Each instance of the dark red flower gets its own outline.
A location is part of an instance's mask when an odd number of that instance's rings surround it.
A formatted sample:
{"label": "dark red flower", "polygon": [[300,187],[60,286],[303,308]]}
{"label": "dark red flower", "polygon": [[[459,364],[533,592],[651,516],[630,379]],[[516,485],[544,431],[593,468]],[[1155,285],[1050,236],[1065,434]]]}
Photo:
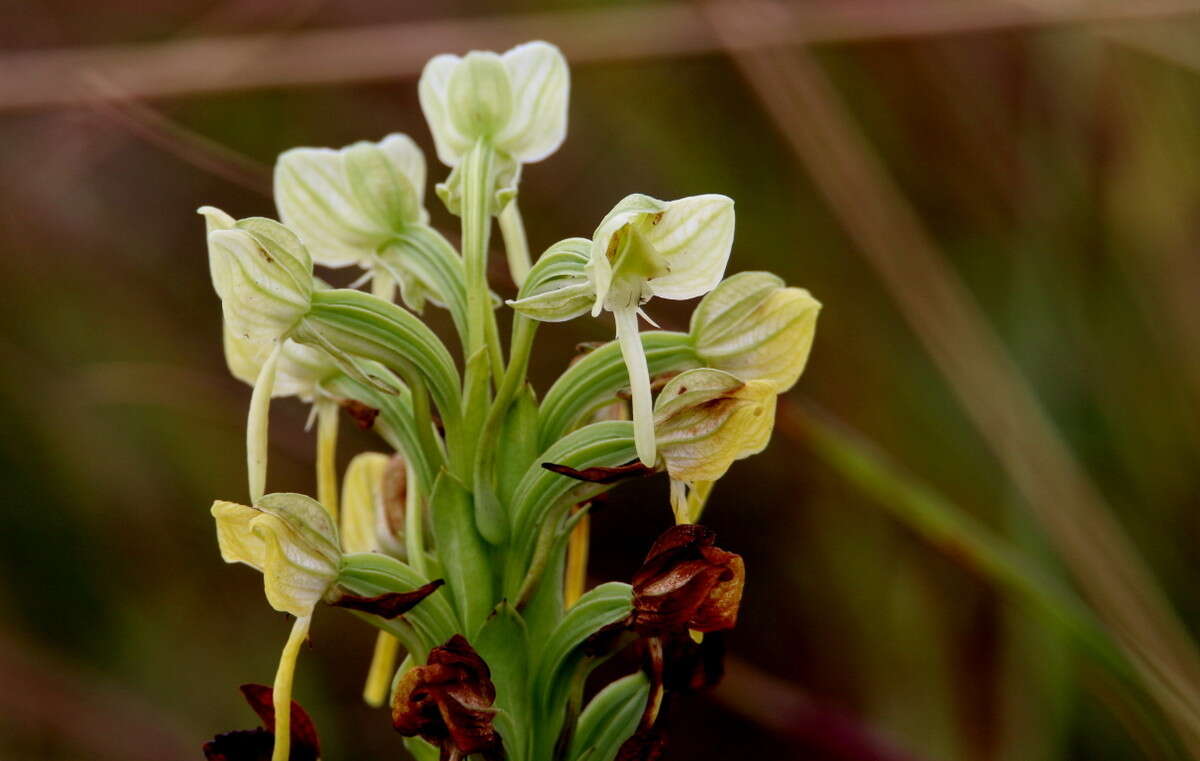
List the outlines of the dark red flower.
{"label": "dark red flower", "polygon": [[[270,761],[275,739],[275,714],[272,688],[264,685],[246,684],[240,688],[249,705],[258,715],[264,726],[253,730],[238,730],[218,735],[202,747],[207,761]],[[289,761],[316,761],[320,756],[319,742],[314,723],[299,703],[292,701],[290,726],[291,744]]]}
{"label": "dark red flower", "polygon": [[443,645],[431,650],[426,665],[415,668],[403,676],[397,686],[392,705],[393,726],[402,736],[419,736],[442,749],[442,759],[479,753],[489,757],[501,757],[501,741],[493,726],[495,690],[488,666],[461,635],[456,635]]}
{"label": "dark red flower", "polygon": [[642,566],[633,578],[633,611],[631,615],[631,627],[641,635],[652,636],[685,631],[711,632],[733,628],[736,622],[744,581],[744,566],[740,556],[714,547],[715,535],[710,529],[695,524],[676,525],[662,534],[652,547]]}

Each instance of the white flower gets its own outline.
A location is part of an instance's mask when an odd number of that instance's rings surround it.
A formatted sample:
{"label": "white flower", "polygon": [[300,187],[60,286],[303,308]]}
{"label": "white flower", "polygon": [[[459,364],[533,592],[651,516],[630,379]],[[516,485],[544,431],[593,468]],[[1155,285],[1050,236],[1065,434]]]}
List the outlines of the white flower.
{"label": "white flower", "polygon": [[640,460],[653,467],[656,457],[649,374],[636,320],[641,306],[654,296],[678,301],[704,295],[721,281],[731,249],[735,223],[733,200],[721,195],[703,195],[665,202],[643,195],[631,195],[622,200],[602,221],[595,232],[585,270],[594,294],[593,316],[606,309],[614,314],[617,337],[629,372],[635,439]]}
{"label": "white flower", "polygon": [[457,167],[479,139],[488,139],[497,151],[519,163],[534,163],[547,157],[561,145],[566,133],[569,80],[567,64],[558,48],[546,42],[536,41],[516,46],[502,55],[489,52],[472,51],[464,57],[446,54],[437,56],[426,64],[419,83],[420,103],[434,138],[438,157],[446,166]]}
{"label": "white flower", "polygon": [[[335,268],[357,265],[399,285],[406,304],[419,312],[428,296],[438,296],[405,255],[405,233],[428,224],[428,214],[423,205],[426,170],[424,155],[408,135],[392,134],[377,143],[361,141],[337,150],[325,148],[296,148],[282,153],[276,162],[274,180],[276,202],[283,222],[296,231],[308,247],[316,263]],[[387,286],[378,294],[390,300],[392,290]]]}

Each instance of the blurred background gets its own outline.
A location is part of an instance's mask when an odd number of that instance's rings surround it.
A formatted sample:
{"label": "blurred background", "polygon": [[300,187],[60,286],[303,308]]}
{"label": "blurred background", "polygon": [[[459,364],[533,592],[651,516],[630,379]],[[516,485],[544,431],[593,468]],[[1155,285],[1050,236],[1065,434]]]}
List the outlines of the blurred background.
{"label": "blurred background", "polygon": [[[554,156],[526,169],[520,197],[533,250],[590,231],[615,201],[631,191],[667,198],[718,191],[738,201],[738,234],[729,270],[771,269],[825,303],[810,368],[781,406],[775,441],[764,454],[736,465],[717,488],[705,519],[749,567],[741,625],[728,636],[727,680],[714,692],[676,703],[669,759],[998,760],[1200,758],[1200,668],[1191,634],[1200,623],[1200,315],[1200,1],[866,0],[778,3],[751,0],[615,2],[304,0],[10,0],[0,7],[0,332],[0,475],[5,486],[0,552],[0,759],[194,760],[211,734],[255,723],[235,687],[269,680],[289,624],[265,605],[258,575],[220,562],[208,505],[244,494],[243,424],[250,391],[226,373],[198,206],[210,202],[237,216],[273,215],[269,169],[277,153],[296,145],[335,146],[407,131],[426,149],[433,182],[444,178],[416,101],[416,76],[429,56],[544,38],[562,47],[573,67],[569,139]],[[374,635],[351,616],[318,614],[296,693],[316,718],[329,759],[404,758],[387,718],[358,701]],[[665,479],[629,487],[595,520],[591,580],[627,579],[669,518]],[[271,490],[312,491],[313,435],[303,430],[308,407],[289,399],[273,406]],[[542,389],[566,365],[577,342],[610,337],[610,324],[580,320],[543,329],[533,368]],[[343,421],[340,458],[383,445]],[[690,303],[655,306],[663,325],[685,325]],[[457,222],[428,194],[435,224],[457,240]],[[496,289],[513,293],[497,254]]]}

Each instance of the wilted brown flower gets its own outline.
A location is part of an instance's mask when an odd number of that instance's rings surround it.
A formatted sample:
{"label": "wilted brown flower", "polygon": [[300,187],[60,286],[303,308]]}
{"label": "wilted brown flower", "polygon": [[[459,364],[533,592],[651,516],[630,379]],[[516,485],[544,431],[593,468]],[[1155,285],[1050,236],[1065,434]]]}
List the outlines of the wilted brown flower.
{"label": "wilted brown flower", "polygon": [[733,628],[736,622],[744,581],[744,566],[740,556],[714,547],[715,535],[710,529],[694,524],[674,526],[662,534],[652,547],[642,566],[633,578],[633,611],[631,615],[631,627],[641,635],[653,636],[686,630],[709,632]]}
{"label": "wilted brown flower", "polygon": [[[249,705],[258,715],[264,726],[253,730],[238,730],[218,735],[204,745],[203,750],[207,761],[270,761],[275,741],[275,715],[272,687],[256,684],[245,684],[240,688]],[[314,723],[299,703],[292,701],[290,727],[291,741],[289,761],[315,761],[320,757],[319,743]]]}
{"label": "wilted brown flower", "polygon": [[488,666],[462,635],[455,635],[443,645],[431,650],[426,665],[414,668],[402,677],[396,689],[392,705],[393,726],[402,736],[418,736],[441,748],[441,759],[480,753],[490,758],[499,758],[501,754],[501,741],[493,726],[495,690]]}

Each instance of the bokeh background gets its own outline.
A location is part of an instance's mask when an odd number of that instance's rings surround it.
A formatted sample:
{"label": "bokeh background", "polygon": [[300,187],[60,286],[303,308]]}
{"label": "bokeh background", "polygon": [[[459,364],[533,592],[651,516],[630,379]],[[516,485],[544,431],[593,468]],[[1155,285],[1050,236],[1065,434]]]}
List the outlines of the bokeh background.
{"label": "bokeh background", "polygon": [[[783,405],[771,449],[736,466],[717,489],[705,519],[749,567],[741,626],[728,637],[728,678],[717,691],[677,703],[669,759],[992,760],[1186,758],[1200,747],[1200,671],[1191,634],[1200,622],[1200,312],[1200,3],[1180,0],[911,0],[654,2],[143,0],[7,0],[0,8],[0,471],[0,759],[194,760],[207,736],[254,723],[235,686],[269,679],[289,624],[265,605],[257,574],[219,561],[208,505],[244,494],[243,423],[250,390],[226,375],[198,205],[212,202],[237,216],[273,215],[269,168],[276,154],[295,145],[335,146],[407,131],[428,151],[432,180],[442,179],[416,100],[416,76],[428,56],[544,38],[561,45],[573,65],[569,138],[558,154],[526,169],[520,197],[533,249],[589,231],[629,191],[667,198],[716,191],[737,199],[738,235],[729,270],[771,269],[825,303],[810,368]],[[404,758],[386,717],[357,701],[374,636],[352,617],[320,614],[298,675],[298,697],[316,716],[330,759]],[[592,580],[627,578],[668,518],[665,481],[629,486],[595,521]],[[311,491],[313,436],[303,430],[308,409],[291,399],[273,407],[271,490]],[[533,368],[542,389],[567,364],[576,342],[609,337],[611,325],[582,320],[543,329]],[[344,422],[340,459],[382,444]],[[685,324],[687,304],[654,307],[664,324]],[[456,223],[429,193],[434,222],[456,239]],[[513,292],[499,267],[496,289]]]}

